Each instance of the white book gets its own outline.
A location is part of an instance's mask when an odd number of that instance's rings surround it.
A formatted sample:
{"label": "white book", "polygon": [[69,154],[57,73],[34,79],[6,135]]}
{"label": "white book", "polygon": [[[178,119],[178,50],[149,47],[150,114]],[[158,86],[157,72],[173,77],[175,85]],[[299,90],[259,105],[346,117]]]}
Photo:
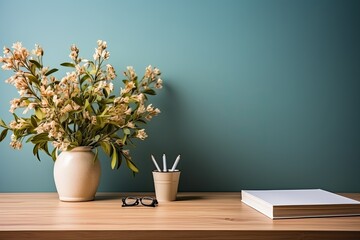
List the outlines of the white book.
{"label": "white book", "polygon": [[343,196],[319,189],[304,189],[302,190],[242,190],[241,192],[242,202],[267,216],[272,219],[291,218],[316,217],[345,216],[360,215],[360,202]]}

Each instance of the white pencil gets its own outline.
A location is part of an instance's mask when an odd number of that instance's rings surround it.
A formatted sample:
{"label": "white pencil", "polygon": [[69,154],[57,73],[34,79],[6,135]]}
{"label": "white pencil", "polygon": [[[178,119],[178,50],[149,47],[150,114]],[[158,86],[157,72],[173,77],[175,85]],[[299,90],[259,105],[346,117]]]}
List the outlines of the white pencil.
{"label": "white pencil", "polygon": [[167,172],[166,158],[166,156],[167,155],[163,154],[163,172]]}
{"label": "white pencil", "polygon": [[170,171],[172,172],[175,171],[176,168],[180,159],[180,155],[178,155]]}
{"label": "white pencil", "polygon": [[161,170],[156,161],[153,155],[151,155],[152,160],[155,166],[159,173],[160,171],[161,173]]}

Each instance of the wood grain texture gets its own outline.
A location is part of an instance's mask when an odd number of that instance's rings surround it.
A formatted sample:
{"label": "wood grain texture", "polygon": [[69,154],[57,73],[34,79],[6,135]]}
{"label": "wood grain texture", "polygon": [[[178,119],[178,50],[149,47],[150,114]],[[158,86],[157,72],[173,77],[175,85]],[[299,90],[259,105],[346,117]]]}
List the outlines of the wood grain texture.
{"label": "wood grain texture", "polygon": [[[145,195],[152,196],[154,193],[99,193],[95,201],[75,203],[63,202],[59,201],[56,193],[0,193],[0,239],[138,239],[266,239],[360,239],[360,217],[342,217],[272,220],[241,202],[239,192],[235,193],[180,193],[176,202],[160,203],[158,207],[154,208],[140,206],[121,208],[121,197],[130,195],[141,196]],[[345,194],[345,196],[360,200],[360,194]]]}

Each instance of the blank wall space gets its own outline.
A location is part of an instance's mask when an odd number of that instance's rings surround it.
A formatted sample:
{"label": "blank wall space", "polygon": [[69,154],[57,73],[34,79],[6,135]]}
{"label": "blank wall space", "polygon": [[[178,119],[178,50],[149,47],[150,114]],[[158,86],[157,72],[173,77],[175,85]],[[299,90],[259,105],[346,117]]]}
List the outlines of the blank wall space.
{"label": "blank wall space", "polygon": [[[79,47],[81,56],[90,58],[98,39],[107,40],[111,55],[110,60],[119,74],[129,65],[134,66],[140,76],[149,63],[162,69],[165,86],[161,92],[150,100],[163,112],[148,125],[149,138],[132,149],[133,157],[141,172],[134,179],[125,165],[118,171],[111,171],[109,160],[102,154],[102,174],[100,191],[153,191],[151,153],[159,159],[164,151],[172,162],[179,153],[183,155],[179,166],[181,170],[180,191],[237,191],[247,188],[324,188],[331,191],[360,192],[360,96],[359,92],[360,84],[360,5],[358,1],[287,1],[283,0],[255,1],[228,0],[220,1],[106,0],[100,3],[81,0],[52,2],[43,0],[29,1],[21,0],[17,1],[3,0],[0,4],[2,11],[0,18],[0,44],[9,46],[16,41],[22,41],[26,47],[32,48],[36,42],[45,47],[45,61],[54,68],[68,59],[70,45],[74,43]],[[32,155],[32,145],[27,145],[21,152],[10,149],[8,140],[0,144],[0,191],[55,191],[52,175],[53,162],[46,156],[40,164]],[[8,101],[17,96],[16,91],[4,82],[9,73],[2,71],[0,85],[1,117],[7,121],[11,118]],[[119,89],[121,84],[120,78],[115,86]]]}

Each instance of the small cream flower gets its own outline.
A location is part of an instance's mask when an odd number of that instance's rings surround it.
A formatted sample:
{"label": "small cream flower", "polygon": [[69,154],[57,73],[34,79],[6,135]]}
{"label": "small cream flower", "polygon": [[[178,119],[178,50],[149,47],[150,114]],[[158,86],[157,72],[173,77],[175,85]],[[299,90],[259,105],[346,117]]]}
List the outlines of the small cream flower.
{"label": "small cream flower", "polygon": [[160,89],[163,87],[162,84],[163,83],[162,79],[159,78],[156,83],[155,86],[155,88]]}
{"label": "small cream flower", "polygon": [[69,112],[73,110],[74,110],[71,104],[68,104],[65,106],[61,109],[60,108],[60,113],[64,114]]}
{"label": "small cream flower", "polygon": [[14,120],[13,120],[9,123],[9,127],[12,129],[15,129],[17,125],[17,122]]}
{"label": "small cream flower", "polygon": [[136,134],[136,137],[142,140],[145,140],[148,136],[145,131],[145,129],[140,129],[142,130],[138,130]]}
{"label": "small cream flower", "polygon": [[97,42],[98,46],[98,48],[102,49],[106,49],[107,47],[107,42],[102,40],[98,40]]}
{"label": "small cream flower", "polygon": [[41,84],[46,86],[48,82],[48,78],[44,75],[45,76],[42,76],[41,80]]}
{"label": "small cream flower", "polygon": [[91,119],[90,114],[88,111],[84,111],[83,114],[83,118],[86,119],[90,120]]}
{"label": "small cream flower", "polygon": [[116,78],[116,74],[114,69],[112,65],[108,64],[106,66],[107,68],[108,78],[112,80]]}
{"label": "small cream flower", "polygon": [[91,116],[91,123],[92,125],[96,125],[97,123],[97,121],[96,116]]}
{"label": "small cream flower", "polygon": [[75,61],[77,59],[78,55],[79,54],[74,51],[72,51],[69,56],[71,59]]}
{"label": "small cream flower", "polygon": [[135,124],[132,122],[128,122],[126,126],[130,128],[135,128]]}
{"label": "small cream flower", "polygon": [[133,99],[138,102],[141,103],[143,103],[145,99],[145,98],[144,94],[141,93],[137,95],[132,97],[132,99]]}
{"label": "small cream flower", "polygon": [[132,110],[133,109],[129,108],[124,112],[126,115],[131,115]]}
{"label": "small cream flower", "polygon": [[22,43],[21,42],[17,42],[13,44],[12,47],[14,50],[20,51],[22,48]]}
{"label": "small cream flower", "polygon": [[57,106],[63,102],[60,97],[59,99],[57,95],[54,95],[52,99],[55,105],[56,106]]}
{"label": "small cream flower", "polygon": [[38,104],[39,103],[29,103],[28,107],[23,111],[23,114],[26,114],[30,109],[34,109]]}
{"label": "small cream flower", "polygon": [[4,64],[3,63],[2,68],[4,70],[12,70],[14,66],[11,62],[8,62]]}
{"label": "small cream flower", "polygon": [[137,112],[138,115],[140,115],[144,113],[145,113],[146,110],[144,105],[142,104],[140,104],[136,112]]}
{"label": "small cream flower", "polygon": [[105,60],[109,59],[110,55],[111,54],[107,51],[103,51],[102,56]]}
{"label": "small cream flower", "polygon": [[79,51],[79,50],[75,44],[73,44],[70,49],[71,49],[71,51],[78,53]]}
{"label": "small cream flower", "polygon": [[43,50],[40,45],[36,44],[35,45],[35,49],[33,50],[33,54],[39,57],[42,56],[43,56],[44,51]]}
{"label": "small cream flower", "polygon": [[146,109],[146,111],[151,112],[155,109],[154,108],[153,109],[152,104],[149,104]]}
{"label": "small cream flower", "polygon": [[127,82],[126,85],[126,90],[130,91],[131,90],[136,87],[134,82],[130,81],[131,82]]}
{"label": "small cream flower", "polygon": [[21,100],[16,98],[12,100],[11,99],[10,104],[11,104],[9,112],[10,111],[12,113],[14,113],[14,110],[20,106]]}
{"label": "small cream flower", "polygon": [[136,76],[137,76],[135,71],[133,67],[131,66],[127,66],[127,72],[129,75],[126,74],[124,75],[129,76],[132,81]]}
{"label": "small cream flower", "polygon": [[21,149],[22,147],[22,143],[21,142],[17,140],[14,140],[10,142],[10,146],[15,149]]}
{"label": "small cream flower", "polygon": [[10,53],[10,49],[4,46],[3,49],[3,53],[6,54]]}
{"label": "small cream flower", "polygon": [[95,47],[95,52],[93,56],[93,58],[95,61],[99,59],[101,56],[101,52],[97,49]]}
{"label": "small cream flower", "polygon": [[155,67],[153,71],[154,74],[156,75],[160,75],[161,73],[159,69]]}

